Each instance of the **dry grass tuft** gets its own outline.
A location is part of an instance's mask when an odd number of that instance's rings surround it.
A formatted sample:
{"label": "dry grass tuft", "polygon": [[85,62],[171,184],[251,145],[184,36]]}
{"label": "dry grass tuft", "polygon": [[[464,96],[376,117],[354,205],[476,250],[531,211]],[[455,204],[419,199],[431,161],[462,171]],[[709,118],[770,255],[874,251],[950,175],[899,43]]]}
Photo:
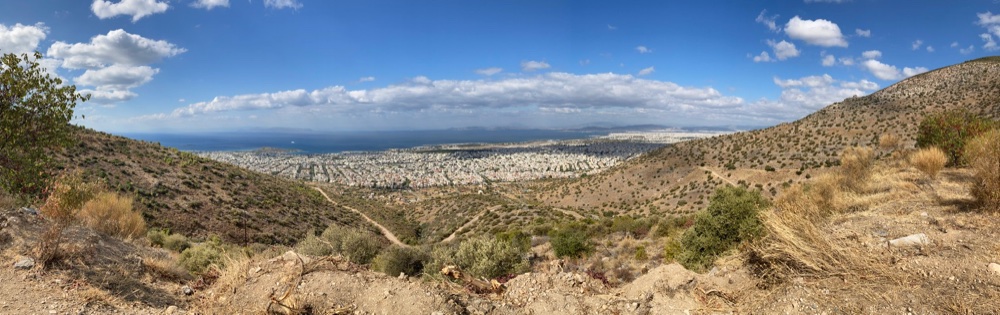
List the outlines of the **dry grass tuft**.
{"label": "dry grass tuft", "polygon": [[975,170],[975,177],[971,192],[973,196],[983,208],[992,211],[1000,211],[1000,130],[994,129],[983,134],[966,144],[966,150],[964,155],[969,162],[970,167]]}
{"label": "dry grass tuft", "polygon": [[930,147],[919,150],[910,156],[910,164],[927,175],[932,179],[936,177],[937,173],[947,164],[948,158],[945,152],[936,147]]}
{"label": "dry grass tuft", "polygon": [[133,210],[133,199],[109,192],[102,192],[97,194],[94,198],[84,204],[77,216],[85,225],[101,233],[118,237],[125,239],[131,239],[143,235],[146,231],[146,224],[140,212]]}
{"label": "dry grass tuft", "polygon": [[863,147],[848,147],[841,153],[840,166],[843,177],[840,181],[844,187],[855,192],[862,192],[866,183],[870,177],[871,171],[875,163],[875,153],[871,148]]}
{"label": "dry grass tuft", "polygon": [[878,143],[879,149],[889,152],[893,152],[899,150],[901,146],[901,139],[898,135],[894,134],[883,134],[879,139]]}

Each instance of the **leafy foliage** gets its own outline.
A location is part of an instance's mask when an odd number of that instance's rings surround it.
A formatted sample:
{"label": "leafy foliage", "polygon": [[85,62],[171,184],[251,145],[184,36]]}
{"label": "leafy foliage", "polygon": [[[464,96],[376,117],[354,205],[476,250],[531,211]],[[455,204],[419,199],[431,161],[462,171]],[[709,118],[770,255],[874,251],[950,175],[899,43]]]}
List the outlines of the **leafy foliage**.
{"label": "leafy foliage", "polygon": [[77,101],[86,101],[89,97],[78,94],[74,85],[63,85],[61,78],[49,76],[37,61],[43,56],[36,52],[33,56],[10,54],[0,55],[0,188],[16,193],[37,197],[42,197],[48,178],[48,167],[50,160],[46,150],[68,144],[68,125]]}
{"label": "leafy foliage", "polygon": [[741,187],[728,186],[719,189],[715,192],[707,209],[697,214],[691,228],[684,233],[680,240],[682,251],[677,256],[677,260],[688,269],[695,270],[704,270],[713,263],[716,258],[742,241],[758,238],[764,231],[759,215],[760,210],[767,207],[770,203],[757,191],[750,191]]}
{"label": "leafy foliage", "polygon": [[388,248],[374,258],[372,265],[373,269],[380,271],[388,275],[396,276],[401,273],[411,276],[418,275],[422,270],[425,263],[429,259],[426,254],[418,249],[406,247],[394,246]]}
{"label": "leafy foliage", "polygon": [[589,236],[586,231],[586,228],[577,224],[567,224],[557,229],[550,231],[550,242],[557,257],[580,257],[592,250],[592,246],[589,242]]}
{"label": "leafy foliage", "polygon": [[332,254],[340,254],[346,257],[354,263],[363,264],[368,264],[385,247],[378,237],[369,232],[335,225],[330,225],[319,237],[312,233],[308,233],[307,237],[301,241],[296,245],[296,249],[305,254],[320,256],[324,256]]}
{"label": "leafy foliage", "polygon": [[474,238],[462,242],[459,246],[454,258],[457,265],[466,271],[474,275],[490,278],[494,278],[513,273],[518,270],[526,267],[523,257],[523,252],[518,245],[511,242],[495,238]]}
{"label": "leafy foliage", "polygon": [[222,264],[222,257],[223,247],[219,238],[213,237],[207,241],[186,249],[182,252],[178,263],[187,270],[194,274],[200,274],[207,270],[210,266]]}
{"label": "leafy foliage", "polygon": [[950,110],[926,116],[919,125],[916,147],[921,148],[935,146],[945,151],[949,158],[949,166],[962,165],[966,163],[963,155],[966,142],[997,126],[996,122],[975,115],[963,110]]}

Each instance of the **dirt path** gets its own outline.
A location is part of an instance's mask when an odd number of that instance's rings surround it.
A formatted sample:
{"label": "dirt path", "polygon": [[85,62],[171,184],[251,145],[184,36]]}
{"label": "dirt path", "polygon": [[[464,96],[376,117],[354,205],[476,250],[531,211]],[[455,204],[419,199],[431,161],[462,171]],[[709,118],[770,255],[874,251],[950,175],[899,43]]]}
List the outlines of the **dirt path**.
{"label": "dirt path", "polygon": [[580,214],[574,211],[558,208],[552,208],[555,210],[571,216],[578,220],[583,219],[583,216]]}
{"label": "dirt path", "polygon": [[494,211],[500,208],[502,206],[497,205],[481,212],[457,229],[447,237],[440,242],[442,243],[449,242],[455,239],[458,233],[463,230],[467,228],[480,219],[485,214],[490,211]]}
{"label": "dirt path", "polygon": [[321,188],[317,187],[312,187],[321,193],[328,201],[336,206],[341,206],[362,216],[366,220],[372,224],[379,228],[383,235],[392,243],[399,246],[406,247],[410,247],[410,246],[402,242],[389,230],[376,221],[372,219],[363,213],[351,207],[343,205],[339,205],[328,196]]}
{"label": "dirt path", "polygon": [[705,167],[700,167],[702,170],[710,172],[712,175],[719,178],[725,182],[735,187],[740,185],[738,185],[727,178],[715,172],[715,171]]}

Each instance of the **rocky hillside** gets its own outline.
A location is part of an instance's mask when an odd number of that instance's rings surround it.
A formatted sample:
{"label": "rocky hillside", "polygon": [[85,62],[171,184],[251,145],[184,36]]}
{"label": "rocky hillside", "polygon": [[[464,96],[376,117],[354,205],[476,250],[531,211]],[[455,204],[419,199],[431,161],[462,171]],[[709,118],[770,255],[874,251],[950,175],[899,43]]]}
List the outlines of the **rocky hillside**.
{"label": "rocky hillside", "polygon": [[707,199],[718,186],[726,184],[743,184],[760,189],[772,196],[796,182],[807,180],[823,169],[836,165],[839,153],[847,146],[876,146],[881,135],[896,135],[902,140],[900,145],[912,147],[920,120],[927,114],[947,109],[964,109],[987,117],[1000,118],[1000,57],[987,57],[939,69],[910,78],[867,96],[851,98],[831,105],[800,120],[763,129],[686,142],[663,148],[598,175],[566,184],[560,182],[539,193],[539,199],[551,206],[577,210],[639,214],[692,213],[707,206]]}
{"label": "rocky hillside", "polygon": [[320,231],[333,224],[376,230],[355,213],[326,201],[318,192],[303,183],[250,171],[231,165],[202,158],[154,143],[139,141],[81,128],[74,128],[75,145],[60,153],[57,158],[67,169],[80,169],[88,178],[104,180],[111,189],[135,196],[136,206],[144,215],[149,226],[169,229],[189,236],[202,237],[217,235],[233,243],[292,244],[310,230]]}

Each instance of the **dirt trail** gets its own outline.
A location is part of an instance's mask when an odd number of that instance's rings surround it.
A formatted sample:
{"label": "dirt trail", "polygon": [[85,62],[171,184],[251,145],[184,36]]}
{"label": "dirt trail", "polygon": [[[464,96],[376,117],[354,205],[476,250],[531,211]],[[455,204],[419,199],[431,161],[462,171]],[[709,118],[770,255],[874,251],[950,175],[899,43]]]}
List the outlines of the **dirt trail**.
{"label": "dirt trail", "polygon": [[715,177],[719,178],[730,185],[735,186],[740,186],[738,185],[727,178],[723,176],[722,176],[713,170],[705,167],[700,167],[702,170],[710,172]]}
{"label": "dirt trail", "polygon": [[442,243],[449,242],[455,239],[458,233],[463,230],[467,228],[480,219],[485,214],[490,211],[494,211],[500,208],[502,206],[497,205],[481,212],[473,218],[467,222],[457,229],[447,237],[440,242]]}
{"label": "dirt trail", "polygon": [[555,210],[571,216],[578,220],[585,218],[580,214],[575,211],[568,210],[560,208],[552,208]]}
{"label": "dirt trail", "polygon": [[399,246],[406,247],[410,247],[410,246],[402,242],[389,230],[376,221],[372,219],[363,213],[351,207],[344,205],[340,205],[331,199],[321,188],[317,187],[312,187],[321,193],[328,201],[336,206],[341,206],[362,216],[366,220],[372,224],[379,228],[383,235],[392,243]]}

